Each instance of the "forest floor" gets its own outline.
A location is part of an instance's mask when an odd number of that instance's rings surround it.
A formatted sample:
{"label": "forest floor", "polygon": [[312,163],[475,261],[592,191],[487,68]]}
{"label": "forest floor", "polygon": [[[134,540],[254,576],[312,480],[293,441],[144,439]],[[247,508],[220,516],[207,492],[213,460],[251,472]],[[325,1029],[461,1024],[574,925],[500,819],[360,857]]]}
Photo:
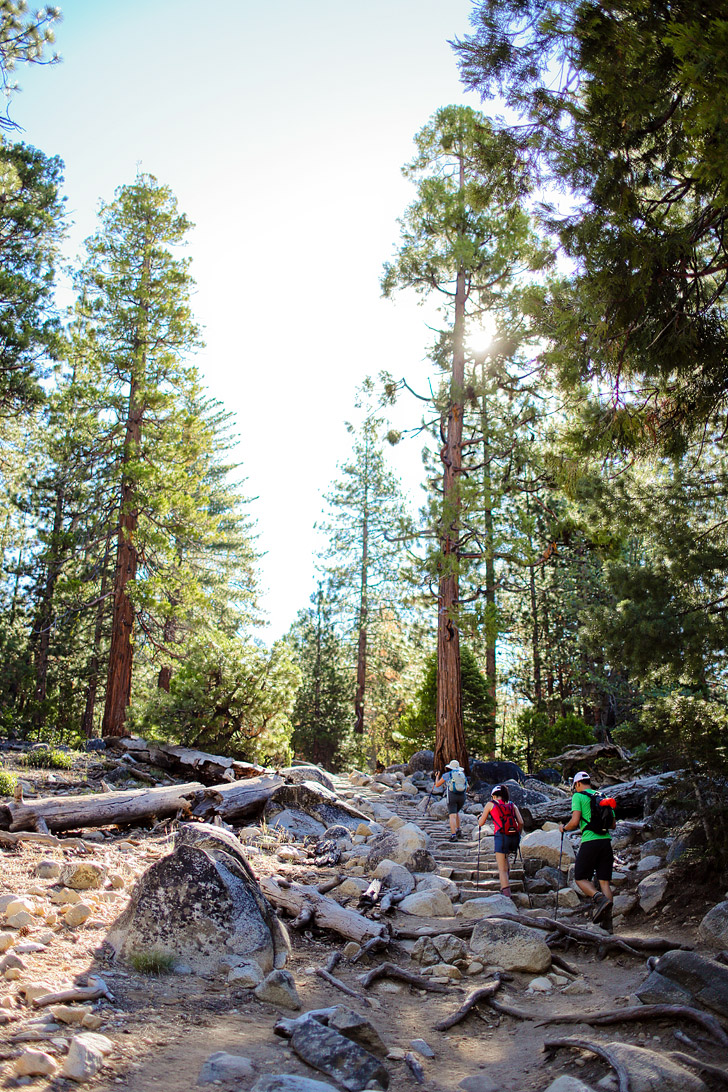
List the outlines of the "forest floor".
{"label": "forest floor", "polygon": [[[103,937],[126,904],[136,878],[171,848],[171,834],[161,831],[112,831],[88,853],[29,843],[2,852],[1,894],[27,894],[37,902],[37,923],[20,931],[28,942],[45,933],[43,950],[21,954],[24,967],[0,986],[0,1008],[11,1020],[0,1028],[0,1089],[29,1083],[43,1092],[74,1087],[58,1077],[14,1078],[14,1059],[28,1046],[62,1057],[76,1028],[61,1026],[50,1041],[18,1040],[38,1015],[22,1000],[21,986],[43,982],[53,989],[64,989],[90,973],[102,976],[114,998],[93,1002],[93,1013],[102,1018],[98,1030],[115,1044],[102,1071],[83,1086],[90,1089],[177,1092],[194,1087],[204,1061],[216,1050],[243,1055],[252,1060],[257,1075],[290,1073],[324,1081],[328,1078],[308,1068],[273,1030],[278,1018],[295,1014],[258,1001],[250,991],[227,986],[221,977],[172,974],[151,977],[106,961]],[[333,934],[291,933],[293,952],[287,967],[295,980],[304,1011],[343,1003],[369,1017],[389,1049],[390,1091],[453,1092],[464,1078],[469,1092],[494,1092],[499,1088],[538,1092],[564,1072],[611,1092],[618,1087],[608,1064],[590,1054],[561,1049],[549,1057],[542,1051],[545,1040],[563,1035],[605,1043],[619,1039],[661,1051],[684,1050],[674,1031],[687,1031],[710,1062],[725,1066],[725,1054],[692,1026],[678,1029],[664,1021],[591,1028],[586,1023],[538,1027],[539,1018],[574,1012],[612,1012],[636,1001],[635,992],[646,976],[645,961],[626,955],[598,960],[592,948],[572,948],[565,957],[578,969],[584,992],[578,995],[525,993],[533,974],[515,974],[497,997],[532,1015],[527,1021],[498,1015],[484,1004],[445,1034],[433,1026],[459,1008],[468,990],[484,979],[464,979],[445,994],[425,993],[407,985],[381,979],[367,993],[373,1008],[365,1009],[314,974],[345,942]],[[94,860],[117,877],[117,889],[82,892],[93,914],[77,929],[53,922],[52,881],[37,878],[39,861]],[[628,918],[630,935],[666,935],[676,941],[696,946],[695,927],[708,906],[699,890],[687,901],[683,890],[665,914]],[[274,854],[261,854],[250,860],[256,872],[310,880],[311,866],[278,862]],[[78,772],[55,772],[50,784],[44,771],[18,771],[46,795],[78,784]],[[432,1060],[416,1055],[424,1071],[424,1084],[418,1086],[402,1057],[414,1039],[424,1039],[434,1053]],[[383,959],[373,954],[354,965],[343,958],[334,973],[361,993],[358,976]],[[384,956],[418,972],[401,947]],[[417,926],[431,924],[448,932],[444,919],[416,919]],[[412,925],[413,919],[397,912],[395,919]],[[240,1092],[255,1081],[235,1083]]]}

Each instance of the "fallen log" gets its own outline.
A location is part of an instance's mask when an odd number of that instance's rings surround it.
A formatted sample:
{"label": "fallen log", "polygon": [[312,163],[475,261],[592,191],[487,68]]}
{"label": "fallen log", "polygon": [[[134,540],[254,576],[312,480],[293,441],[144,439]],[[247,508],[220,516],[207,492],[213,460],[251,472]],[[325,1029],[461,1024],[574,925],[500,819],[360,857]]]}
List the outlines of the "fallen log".
{"label": "fallen log", "polygon": [[104,996],[113,1002],[114,998],[109,991],[105,982],[100,977],[90,976],[88,987],[74,987],[55,993],[49,993],[33,999],[33,1007],[40,1008],[55,1004],[96,1000]]}
{"label": "fallen log", "polygon": [[587,1050],[603,1058],[614,1069],[618,1079],[618,1092],[630,1092],[628,1073],[625,1067],[608,1048],[590,1041],[579,1039],[564,1038],[546,1041],[543,1048],[545,1052],[550,1052],[561,1047]]}
{"label": "fallen log", "polygon": [[397,939],[419,939],[423,937],[434,937],[447,933],[457,937],[466,937],[471,935],[478,922],[474,920],[466,925],[452,925],[445,923],[439,927],[409,928],[397,925],[392,929],[392,935]]}
{"label": "fallen log", "polygon": [[154,743],[138,737],[104,737],[107,749],[127,756],[135,762],[142,762],[182,776],[192,777],[206,785],[211,785],[264,775],[266,771],[264,767],[223,756],[206,753],[193,748],[176,745]]}
{"label": "fallen log", "polygon": [[[609,785],[609,795],[615,798],[617,805],[616,812],[618,818],[637,812],[645,815],[653,797],[667,788],[680,776],[676,772],[666,772],[656,775],[616,784]],[[545,821],[560,822],[570,818],[571,814],[570,800],[540,804],[522,805],[520,808],[526,829],[530,831],[541,826]]]}
{"label": "fallen log", "polygon": [[387,935],[386,927],[379,923],[373,922],[355,911],[343,908],[334,900],[320,894],[315,887],[294,883],[282,886],[274,876],[260,878],[260,887],[264,894],[275,907],[286,910],[289,914],[298,917],[304,909],[311,909],[313,922],[320,928],[330,929],[349,939],[361,944],[373,938],[384,939]]}
{"label": "fallen log", "polygon": [[469,1012],[482,1000],[490,1000],[502,985],[501,975],[496,974],[493,982],[475,989],[469,993],[464,1002],[456,1012],[434,1026],[435,1030],[445,1031],[462,1021]]}
{"label": "fallen log", "polygon": [[12,831],[35,830],[40,818],[50,830],[58,831],[78,828],[130,823],[140,819],[173,815],[182,810],[189,811],[189,796],[204,788],[199,782],[180,785],[95,794],[38,798],[31,803],[10,801],[0,808],[0,828]]}
{"label": "fallen log", "polygon": [[187,818],[195,816],[211,822],[217,816],[226,823],[260,813],[273,792],[282,784],[282,778],[272,775],[207,788],[198,782],[152,788],[79,795],[39,798],[31,803],[24,801],[9,801],[0,807],[0,829],[13,831],[35,830],[40,823],[45,823],[49,830],[57,831],[110,824],[123,825],[142,820],[174,816],[180,812]]}

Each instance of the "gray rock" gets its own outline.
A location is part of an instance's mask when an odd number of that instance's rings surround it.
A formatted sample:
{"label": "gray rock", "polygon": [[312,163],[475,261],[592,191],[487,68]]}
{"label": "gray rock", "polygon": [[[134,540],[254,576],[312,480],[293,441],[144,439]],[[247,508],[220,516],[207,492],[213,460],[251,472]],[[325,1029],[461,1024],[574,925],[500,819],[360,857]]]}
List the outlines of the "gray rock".
{"label": "gray rock", "polygon": [[87,1032],[72,1037],[67,1056],[64,1060],[61,1072],[62,1076],[75,1081],[84,1082],[90,1079],[104,1066],[104,1057],[113,1050],[114,1044],[110,1039],[103,1035]]}
{"label": "gray rock", "polygon": [[509,779],[503,783],[508,789],[510,799],[518,808],[526,806],[551,803],[553,799],[552,795],[522,786],[517,780]]}
{"label": "gray rock", "polygon": [[592,1088],[577,1078],[567,1074],[562,1074],[553,1081],[544,1092],[592,1092]]}
{"label": "gray rock", "polygon": [[322,785],[331,792],[335,792],[335,784],[333,779],[330,774],[320,767],[312,764],[306,764],[298,766],[286,767],[278,772],[288,781],[298,784],[304,781],[314,782]]}
{"label": "gray rock", "polygon": [[516,911],[512,900],[501,894],[496,894],[467,900],[458,910],[458,916],[470,920],[475,918],[479,919],[506,914],[512,914]]}
{"label": "gray rock", "polygon": [[218,1051],[209,1056],[203,1065],[197,1083],[198,1085],[207,1084],[217,1081],[225,1082],[251,1079],[254,1075],[254,1066],[250,1059],[244,1056],[234,1055],[222,1051]]}
{"label": "gray rock", "polygon": [[668,851],[666,859],[668,864],[677,860],[691,849],[702,848],[706,842],[706,837],[704,829],[701,823],[695,820],[689,820],[679,831]]}
{"label": "gray rock", "polygon": [[635,831],[632,825],[623,821],[618,820],[615,828],[612,834],[612,845],[615,852],[623,850],[633,843],[635,839]]}
{"label": "gray rock", "polygon": [[428,772],[434,770],[434,752],[430,750],[421,750],[412,755],[407,766],[407,773],[410,774],[417,772]]}
{"label": "gray rock", "polygon": [[411,1049],[417,1052],[423,1057],[430,1059],[435,1057],[435,1053],[425,1040],[421,1039],[416,1039],[411,1041],[410,1045]]}
{"label": "gray rock", "polygon": [[558,830],[536,830],[522,837],[520,847],[524,861],[533,858],[543,861],[547,864],[558,869],[560,860],[562,870],[568,869],[575,859],[575,854],[568,834],[562,838]]}
{"label": "gray rock", "polygon": [[432,937],[420,937],[415,941],[410,954],[412,959],[424,966],[431,966],[441,962],[441,957],[434,945]]}
{"label": "gray rock", "polygon": [[289,949],[287,935],[260,889],[235,836],[221,828],[205,824],[185,824],[178,829],[174,851],[150,867],[133,889],[129,905],[112,926],[107,938],[119,958],[124,959],[137,952],[157,951],[170,955],[177,962],[186,963],[199,973],[214,973],[224,955],[238,956],[237,962],[250,961],[257,963],[264,974],[285,963]]}
{"label": "gray rock", "polygon": [[457,1087],[468,1092],[496,1092],[500,1086],[485,1073],[480,1073],[464,1078]]}
{"label": "gray rock", "polygon": [[649,912],[657,907],[662,901],[668,889],[669,880],[667,871],[663,869],[649,875],[638,884],[637,891],[640,906],[645,913]]}
{"label": "gray rock", "polygon": [[652,872],[662,867],[665,858],[653,854],[642,856],[638,862],[636,868],[637,873]]}
{"label": "gray rock", "polygon": [[382,880],[385,887],[389,890],[407,895],[413,893],[415,886],[415,879],[410,871],[402,865],[384,858],[373,871],[374,877]]}
{"label": "gray rock", "polygon": [[296,1021],[290,1041],[292,1048],[304,1062],[326,1074],[350,1092],[362,1092],[373,1079],[387,1089],[389,1082],[389,1074],[379,1059],[333,1028],[324,1026],[312,1014],[308,1013]]}
{"label": "gray rock", "polygon": [[565,870],[559,870],[558,867],[550,866],[546,866],[536,871],[536,878],[546,884],[550,890],[557,890],[565,886],[565,878],[566,874]]}
{"label": "gray rock", "polygon": [[655,838],[643,843],[640,848],[640,857],[656,856],[662,859],[666,858],[674,839],[670,838]]}
{"label": "gray rock", "polygon": [[485,783],[492,787],[494,784],[515,781],[521,784],[525,783],[526,775],[522,769],[512,762],[506,761],[488,761],[476,760],[471,763],[471,774],[476,781]]}
{"label": "gray rock", "polygon": [[406,823],[397,830],[389,829],[371,840],[368,844],[367,868],[373,871],[383,860],[389,860],[402,865],[412,872],[431,872],[436,870],[437,865],[434,858],[427,849],[429,839],[427,834],[413,823]]}
{"label": "gray rock", "polygon": [[551,954],[541,932],[518,923],[487,917],[476,925],[470,940],[470,950],[482,963],[496,966],[507,971],[529,971],[537,973],[550,969],[551,963]]}
{"label": "gray rock", "polygon": [[36,876],[42,879],[53,879],[59,876],[62,870],[61,865],[57,862],[53,860],[47,860],[43,859],[36,865],[35,872]]}
{"label": "gray rock", "polygon": [[665,1056],[649,1049],[618,1042],[608,1042],[607,1046],[610,1052],[624,1065],[628,1075],[630,1092],[706,1092],[706,1085],[695,1072]]}
{"label": "gray rock", "polygon": [[665,953],[660,957],[655,966],[656,971],[689,991],[695,1000],[724,1016],[728,1016],[728,967],[722,964],[693,952],[674,950]]}
{"label": "gray rock", "polygon": [[286,808],[276,813],[273,817],[269,818],[268,825],[273,829],[283,830],[298,842],[308,838],[320,840],[325,836],[325,824],[302,811],[291,808]]}
{"label": "gray rock", "polygon": [[459,889],[457,884],[451,880],[439,875],[435,873],[424,873],[415,876],[417,891],[440,891],[447,895],[452,900],[459,898]]}
{"label": "gray rock", "polygon": [[454,916],[454,908],[450,899],[443,891],[435,890],[431,891],[417,891],[404,898],[399,904],[399,910],[405,913],[418,916],[449,917]]}
{"label": "gray rock", "polygon": [[643,1004],[680,1004],[689,1006],[693,1004],[693,997],[689,991],[667,977],[653,970],[644,982],[636,991],[636,995]]}
{"label": "gray rock", "polygon": [[337,1088],[333,1085],[294,1074],[278,1074],[276,1075],[268,1075],[260,1077],[251,1088],[250,1092],[338,1092]]}
{"label": "gray rock", "polygon": [[386,1057],[388,1049],[374,1026],[369,1020],[343,1005],[339,1005],[323,1011],[326,1015],[325,1023],[364,1049],[382,1058]]}
{"label": "gray rock", "polygon": [[326,829],[323,836],[326,841],[334,841],[341,848],[346,848],[351,846],[352,833],[350,829],[340,824],[336,824]]}
{"label": "gray rock", "polygon": [[711,947],[722,949],[728,948],[728,901],[722,901],[709,910],[700,923],[698,930],[698,936],[701,941]]}
{"label": "gray rock", "polygon": [[334,825],[342,825],[353,831],[367,818],[365,814],[320,784],[310,781],[303,781],[299,784],[287,784],[277,787],[265,805],[264,815],[269,824],[274,825],[277,815],[287,810],[298,814],[303,813],[319,823],[322,828],[318,837],[322,836],[326,829]]}
{"label": "gray rock", "polygon": [[432,938],[432,942],[441,962],[449,964],[453,964],[459,961],[466,961],[468,957],[466,943],[460,938],[456,937],[451,934],[445,933]]}
{"label": "gray rock", "polygon": [[278,969],[271,972],[253,991],[255,995],[259,1000],[290,1009],[297,1010],[301,1008],[301,1002],[297,992],[294,980],[290,973],[284,970]]}

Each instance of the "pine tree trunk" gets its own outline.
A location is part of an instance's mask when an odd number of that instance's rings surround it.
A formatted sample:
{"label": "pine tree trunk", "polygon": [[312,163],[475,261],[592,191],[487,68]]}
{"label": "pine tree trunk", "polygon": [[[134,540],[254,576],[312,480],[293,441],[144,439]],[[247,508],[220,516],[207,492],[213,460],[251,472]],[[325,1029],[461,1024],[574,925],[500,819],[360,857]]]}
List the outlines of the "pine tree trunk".
{"label": "pine tree trunk", "polygon": [[357,675],[355,701],[355,732],[360,735],[364,735],[364,722],[367,656],[367,632],[368,598],[367,592],[368,580],[368,520],[365,514],[363,525],[359,620],[358,646],[357,653]]}
{"label": "pine tree trunk", "polygon": [[529,574],[530,596],[532,622],[532,648],[534,695],[534,703],[538,709],[541,705],[543,700],[542,687],[540,647],[540,637],[535,575],[535,565],[529,565]]}
{"label": "pine tree trunk", "polygon": [[60,538],[63,520],[64,495],[62,486],[58,485],[56,492],[53,527],[47,566],[46,579],[35,623],[33,636],[38,641],[35,655],[36,681],[34,696],[35,707],[33,718],[35,726],[40,729],[45,722],[44,704],[47,696],[47,678],[54,593],[60,569]]}
{"label": "pine tree trunk", "polygon": [[490,450],[488,426],[488,410],[486,397],[484,392],[482,401],[481,428],[483,439],[483,485],[484,507],[485,553],[485,591],[487,626],[486,633],[486,676],[493,703],[493,716],[495,721],[497,710],[496,675],[497,668],[496,653],[497,631],[496,624],[495,547],[493,529],[492,483],[490,463]]}
{"label": "pine tree trunk", "polygon": [[92,738],[94,734],[94,717],[99,678],[100,664],[100,652],[103,630],[104,611],[108,586],[108,564],[111,542],[111,532],[107,536],[101,572],[101,581],[95,619],[92,654],[89,659],[87,671],[88,681],[84,711],[81,723],[82,734],[87,738]]}
{"label": "pine tree trunk", "polygon": [[[457,274],[450,402],[445,443],[441,452],[443,467],[443,515],[440,534],[441,573],[439,582],[437,648],[438,662],[437,683],[436,738],[434,765],[435,771],[442,771],[450,760],[457,759],[468,772],[469,766],[462,721],[462,697],[458,613],[459,599],[458,552],[460,525],[460,475],[462,463],[463,399],[465,352],[464,348],[466,285],[465,273],[462,265]],[[464,189],[464,161],[460,156],[460,190]]]}

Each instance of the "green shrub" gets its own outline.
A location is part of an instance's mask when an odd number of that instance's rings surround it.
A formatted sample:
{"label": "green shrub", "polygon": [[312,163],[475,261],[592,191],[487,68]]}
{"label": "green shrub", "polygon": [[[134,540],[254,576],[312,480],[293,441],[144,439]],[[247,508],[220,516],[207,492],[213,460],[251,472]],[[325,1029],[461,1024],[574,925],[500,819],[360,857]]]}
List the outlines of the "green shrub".
{"label": "green shrub", "polygon": [[73,753],[69,753],[55,749],[39,749],[30,751],[23,755],[18,755],[18,764],[34,768],[61,769],[72,769],[74,758],[78,756]]}
{"label": "green shrub", "polygon": [[129,963],[137,973],[149,975],[159,975],[171,973],[174,966],[174,956],[168,953],[153,949],[148,951],[140,951],[131,953],[129,957]]}
{"label": "green shrub", "polygon": [[5,770],[0,769],[0,796],[9,796],[13,795],[17,783],[17,779],[16,775]]}

